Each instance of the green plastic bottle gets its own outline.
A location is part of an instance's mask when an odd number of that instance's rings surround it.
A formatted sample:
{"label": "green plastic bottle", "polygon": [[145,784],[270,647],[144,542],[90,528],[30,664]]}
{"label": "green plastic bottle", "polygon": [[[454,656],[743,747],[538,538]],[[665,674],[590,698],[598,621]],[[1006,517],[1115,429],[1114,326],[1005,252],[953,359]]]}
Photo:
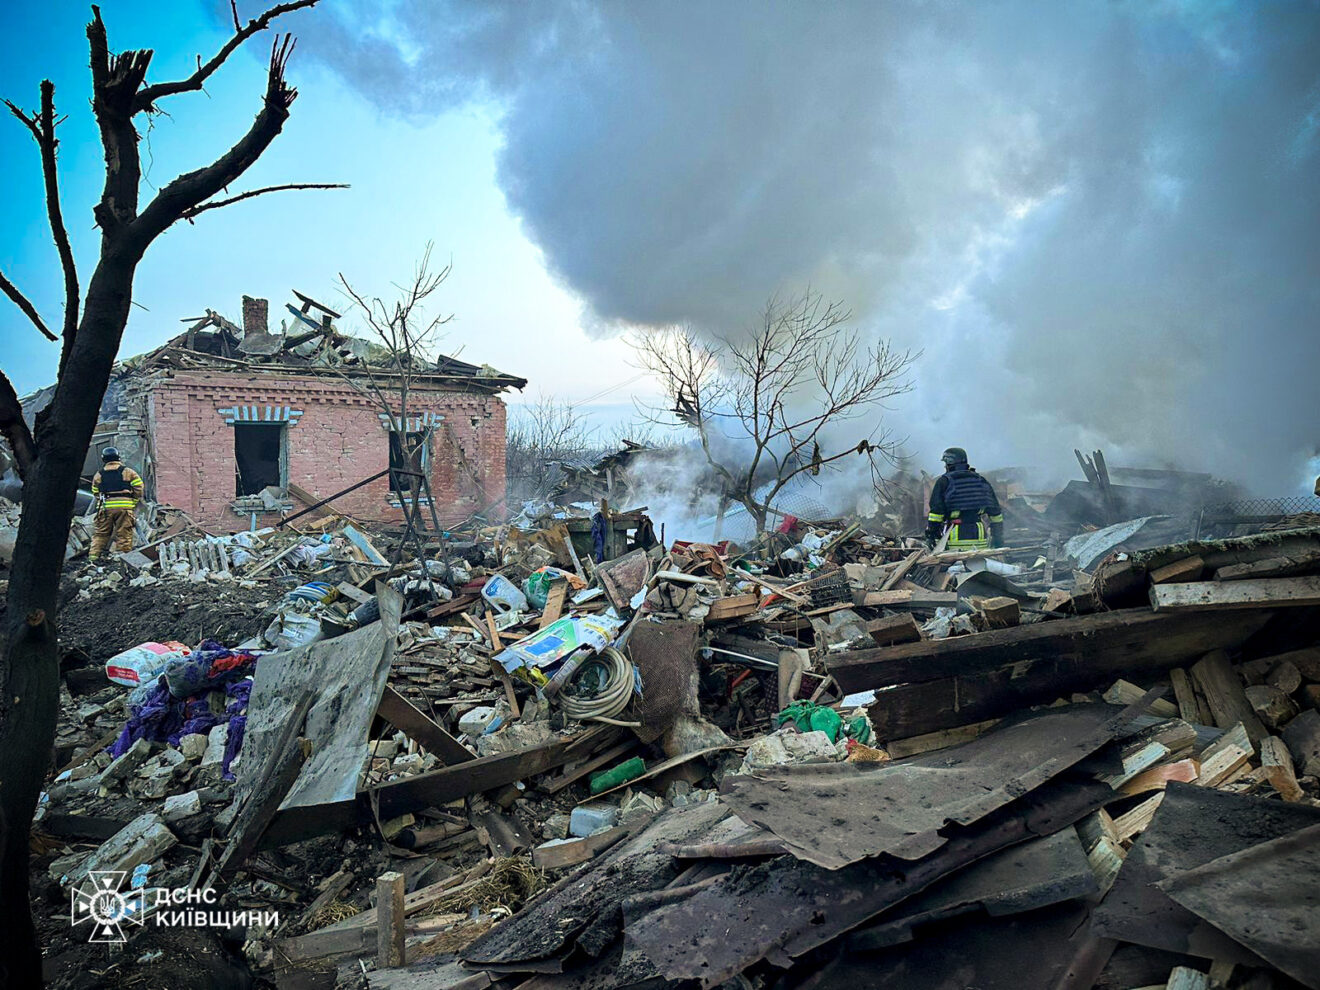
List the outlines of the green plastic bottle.
{"label": "green plastic bottle", "polygon": [[590,779],[590,793],[594,795],[637,778],[646,772],[645,762],[639,757],[634,757],[611,769],[594,774]]}

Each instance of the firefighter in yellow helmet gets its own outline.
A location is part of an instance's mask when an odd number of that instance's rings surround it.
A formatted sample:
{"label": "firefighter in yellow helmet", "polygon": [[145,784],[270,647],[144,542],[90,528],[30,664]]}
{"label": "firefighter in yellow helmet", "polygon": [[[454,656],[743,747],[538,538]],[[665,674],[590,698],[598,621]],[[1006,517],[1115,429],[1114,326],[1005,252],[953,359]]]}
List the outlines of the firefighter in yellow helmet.
{"label": "firefighter in yellow helmet", "polygon": [[953,446],[944,451],[942,458],[946,471],[937,479],[931,493],[926,538],[932,547],[945,531],[949,532],[948,549],[962,551],[982,550],[1003,545],[1003,514],[996,494],[990,483],[969,466],[966,450]]}
{"label": "firefighter in yellow helmet", "polygon": [[89,555],[92,560],[105,558],[112,537],[116,552],[127,553],[133,549],[135,510],[143,495],[143,481],[135,471],[120,462],[118,451],[113,446],[102,449],[103,468],[93,476],[92,492],[99,502],[94,522],[93,533]]}

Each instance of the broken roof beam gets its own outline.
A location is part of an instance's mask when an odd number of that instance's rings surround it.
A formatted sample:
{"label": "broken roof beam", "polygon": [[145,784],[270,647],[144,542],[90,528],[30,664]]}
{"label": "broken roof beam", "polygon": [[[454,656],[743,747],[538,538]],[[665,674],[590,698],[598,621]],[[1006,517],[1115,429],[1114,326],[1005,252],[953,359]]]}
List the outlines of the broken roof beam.
{"label": "broken roof beam", "polygon": [[1047,661],[1094,670],[1096,683],[1110,684],[1122,671],[1162,671],[1217,648],[1232,648],[1266,623],[1269,613],[1261,610],[1195,615],[1184,613],[1153,613],[1143,608],[1059,619],[941,640],[922,641],[841,653],[827,660],[828,669],[844,691],[853,692],[993,671],[1009,664]]}
{"label": "broken roof beam", "polygon": [[370,823],[377,819],[384,821],[431,806],[441,805],[523,780],[563,765],[570,758],[569,747],[575,740],[571,737],[564,737],[541,745],[513,752],[478,758],[428,773],[396,780],[357,794],[354,799],[306,807],[296,807],[279,812],[263,836],[262,847],[278,846]]}

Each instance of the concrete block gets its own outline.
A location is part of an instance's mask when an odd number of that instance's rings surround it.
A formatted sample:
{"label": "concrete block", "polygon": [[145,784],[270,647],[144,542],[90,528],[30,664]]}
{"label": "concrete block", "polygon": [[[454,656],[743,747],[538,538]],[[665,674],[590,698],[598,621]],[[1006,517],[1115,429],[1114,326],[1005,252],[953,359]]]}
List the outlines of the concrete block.
{"label": "concrete block", "polygon": [[208,735],[200,733],[189,733],[180,738],[180,751],[185,759],[195,762],[202,759],[206,751],[208,743]]}
{"label": "concrete block", "polygon": [[120,756],[112,761],[101,774],[101,784],[107,786],[136,772],[150,757],[152,750],[151,744],[144,739],[139,739],[133,743],[131,747]]}
{"label": "concrete block", "polygon": [[153,861],[178,842],[159,814],[147,813],[138,817],[105,842],[84,860],[82,864],[70,876],[71,882],[78,883],[85,879],[90,871],[119,871],[130,872],[138,865]]}
{"label": "concrete block", "polygon": [[620,811],[616,806],[604,804],[580,805],[572,811],[570,818],[569,832],[572,836],[586,837],[602,829],[613,827],[618,822]]}
{"label": "concrete block", "polygon": [[174,822],[201,812],[201,799],[198,791],[194,790],[186,793],[167,797],[162,810],[162,816],[166,822]]}

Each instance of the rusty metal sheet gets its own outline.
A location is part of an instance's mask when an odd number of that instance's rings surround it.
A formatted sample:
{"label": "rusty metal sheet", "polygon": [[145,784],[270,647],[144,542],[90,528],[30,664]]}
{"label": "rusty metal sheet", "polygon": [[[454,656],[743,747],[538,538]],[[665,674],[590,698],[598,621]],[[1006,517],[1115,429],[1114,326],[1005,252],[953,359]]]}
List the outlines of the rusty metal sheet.
{"label": "rusty metal sheet", "polygon": [[1320,809],[1236,794],[1175,782],[1168,784],[1163,801],[1150,824],[1130,850],[1114,884],[1093,915],[1092,926],[1102,936],[1194,956],[1252,966],[1268,965],[1255,953],[1170,898],[1156,885],[1217,859],[1320,823]]}
{"label": "rusty metal sheet", "polygon": [[593,958],[602,955],[617,937],[622,926],[621,903],[631,895],[663,888],[679,875],[680,868],[671,857],[655,849],[661,842],[686,842],[707,834],[728,811],[712,801],[668,812],[651,822],[646,828],[543,893],[515,915],[470,943],[461,954],[465,964],[485,968],[537,970],[547,960],[561,961],[577,948]]}
{"label": "rusty metal sheet", "polygon": [[944,879],[847,937],[849,951],[876,951],[914,939],[916,930],[949,918],[975,911],[994,917],[1018,914],[1094,894],[1099,888],[1075,829],[1064,829],[1056,833],[1004,849]]}
{"label": "rusty metal sheet", "polygon": [[1066,827],[1112,798],[1112,788],[1091,780],[1057,780],[991,814],[981,823],[955,832],[939,849],[918,863],[886,856],[876,857],[833,871],[787,855],[755,866],[737,865],[730,873],[678,903],[662,906],[625,926],[626,939],[657,964],[668,979],[696,979],[709,988],[764,958],[787,969],[796,957],[824,945],[940,879],[1000,849]]}
{"label": "rusty metal sheet", "polygon": [[1108,705],[1090,704],[1049,709],[1005,722],[995,730],[962,745],[891,763],[850,763],[791,766],[724,778],[721,797],[743,820],[761,826],[785,841],[793,855],[828,869],[838,869],[881,853],[912,861],[928,855],[946,841],[941,831],[949,822],[968,825],[1035,788],[1102,747],[1125,728],[1131,714]]}
{"label": "rusty metal sheet", "polygon": [[1243,944],[1281,970],[1313,990],[1320,990],[1320,868],[1320,823],[1239,852],[1226,855],[1158,884],[1170,898]]}

